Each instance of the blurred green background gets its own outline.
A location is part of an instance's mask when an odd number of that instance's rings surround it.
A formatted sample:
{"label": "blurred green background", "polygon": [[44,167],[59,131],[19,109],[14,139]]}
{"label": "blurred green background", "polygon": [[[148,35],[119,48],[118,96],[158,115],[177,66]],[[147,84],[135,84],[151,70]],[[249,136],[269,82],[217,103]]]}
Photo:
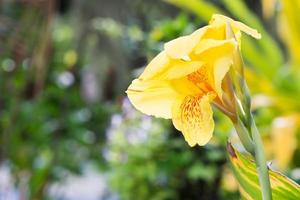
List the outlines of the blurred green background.
{"label": "blurred green background", "polygon": [[242,42],[242,52],[247,66],[246,75],[253,99],[253,111],[264,140],[265,150],[270,162],[270,167],[281,171],[295,181],[300,182],[300,136],[299,132],[300,118],[300,0],[297,0],[126,0],[0,0],[0,200],[42,200],[46,199],[63,200],[124,200],[202,199],[200,200],[240,199],[237,185],[227,163],[225,146],[229,137],[231,141],[238,143],[230,121],[215,111],[216,128],[213,139],[207,146],[190,148],[184,140],[181,134],[173,128],[170,121],[148,117],[135,110],[126,97],[125,91],[133,78],[139,75],[145,66],[163,47],[163,43],[182,35],[188,34],[207,24],[213,13],[224,14],[255,28],[262,33],[262,38],[259,42],[245,36]]}

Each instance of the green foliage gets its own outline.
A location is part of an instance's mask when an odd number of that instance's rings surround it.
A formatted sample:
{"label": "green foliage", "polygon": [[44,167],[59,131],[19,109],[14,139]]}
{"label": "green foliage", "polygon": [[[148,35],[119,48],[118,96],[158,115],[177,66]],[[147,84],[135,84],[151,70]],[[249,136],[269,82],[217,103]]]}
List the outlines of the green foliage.
{"label": "green foliage", "polygon": [[194,13],[206,22],[210,20],[213,13],[222,13],[222,10],[220,9],[212,3],[202,0],[163,0],[169,3],[179,7],[183,9],[185,9]]}
{"label": "green foliage", "polygon": [[[14,179],[20,179],[24,176],[28,177],[29,199],[43,199],[47,195],[46,188],[51,182],[65,178],[61,175],[66,172],[80,173],[83,165],[88,162],[96,162],[99,166],[103,165],[100,153],[104,140],[104,131],[111,112],[113,111],[113,107],[108,105],[98,103],[94,104],[85,101],[81,93],[81,78],[80,74],[81,70],[78,65],[77,54],[74,48],[74,30],[64,21],[55,21],[53,35],[46,33],[37,26],[32,25],[30,32],[36,33],[32,35],[28,34],[19,41],[23,48],[11,46],[5,49],[6,53],[0,55],[0,90],[1,94],[0,101],[1,107],[0,130],[1,161],[7,162],[12,171]],[[30,14],[34,9],[19,10],[19,16],[8,16],[17,21],[22,20],[18,26],[21,31],[29,23],[45,20],[40,12]],[[10,40],[14,39],[13,34],[6,37]],[[30,55],[25,55],[27,47]],[[12,9],[18,7],[11,4]],[[49,53],[43,55],[44,50]],[[16,54],[10,52],[18,51]]]}
{"label": "green foliage", "polygon": [[190,199],[202,199],[207,197],[216,198],[220,198],[221,195],[219,189],[221,186],[219,181],[223,175],[222,168],[225,161],[224,148],[212,145],[200,148],[189,149],[179,132],[169,132],[170,125],[163,121],[145,116],[134,110],[130,105],[127,99],[125,99],[122,112],[113,115],[111,125],[107,133],[108,140],[104,153],[106,159],[108,163],[109,180],[112,188],[116,190],[122,199]]}
{"label": "green foliage", "polygon": [[[260,187],[257,173],[255,163],[250,155],[241,153],[236,150],[231,144],[228,144],[228,150],[229,158],[231,162],[232,168],[240,186],[240,191],[243,198],[248,200],[253,199],[261,199],[261,191]],[[280,199],[292,200],[297,199],[300,195],[300,186],[285,176],[275,171],[269,170],[270,179],[272,191],[272,198],[275,200],[282,200]]]}

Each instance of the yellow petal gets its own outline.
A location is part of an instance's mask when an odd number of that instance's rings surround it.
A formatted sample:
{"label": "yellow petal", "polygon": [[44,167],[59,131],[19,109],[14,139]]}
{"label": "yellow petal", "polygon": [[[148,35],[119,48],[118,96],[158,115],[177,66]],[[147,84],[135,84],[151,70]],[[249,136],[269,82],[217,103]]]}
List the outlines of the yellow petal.
{"label": "yellow petal", "polygon": [[208,39],[204,39],[198,44],[194,51],[200,61],[205,62],[210,62],[210,63],[224,56],[226,56],[233,55],[233,51],[235,50],[237,46],[237,42],[233,39],[225,40],[218,40]]}
{"label": "yellow petal", "polygon": [[198,87],[190,81],[189,81],[187,77],[181,77],[183,78],[171,80],[170,83],[173,89],[181,96],[195,95],[201,93],[201,91],[199,87]]}
{"label": "yellow petal", "polygon": [[218,59],[214,64],[214,82],[215,82],[214,87],[215,91],[221,100],[223,95],[222,82],[226,74],[229,70],[231,65],[232,65],[232,58],[229,56]]}
{"label": "yellow petal", "polygon": [[186,76],[196,71],[202,67],[204,63],[200,61],[190,61],[176,60],[172,60],[169,65],[171,66],[164,72],[160,74],[161,75],[156,78],[166,80],[177,79]]}
{"label": "yellow petal", "polygon": [[208,26],[207,30],[203,36],[202,39],[208,39],[221,40],[226,39],[226,31],[225,33],[226,28],[226,24],[222,23],[217,23],[219,24],[207,25],[207,28]]}
{"label": "yellow petal", "polygon": [[172,81],[162,80],[145,80],[135,79],[129,87],[127,91],[128,97],[131,102],[137,109],[146,114],[155,116],[156,117],[160,117],[170,119],[172,115],[172,107],[173,103],[178,97],[183,96],[190,95],[194,95],[200,92],[199,88],[198,88],[184,77],[183,78],[171,80]]}
{"label": "yellow petal", "polygon": [[129,99],[136,109],[148,115],[152,115],[156,117],[160,117],[170,119],[172,115],[171,114],[172,110],[171,109],[174,101],[177,97],[178,94],[173,88],[168,81],[153,80],[143,81],[136,78],[129,87],[126,92]]}
{"label": "yellow petal", "polygon": [[[208,53],[213,53],[217,55],[217,57],[219,57],[223,55],[224,53],[219,54],[221,50],[222,51],[226,53],[232,53],[232,51],[237,45],[236,41],[233,39],[222,40],[208,39],[202,39],[195,48],[194,53],[196,54],[207,53],[208,50],[210,52]],[[207,60],[209,59],[204,59]]]}
{"label": "yellow petal", "polygon": [[228,17],[218,14],[214,14],[211,19],[210,24],[215,24],[222,23],[226,24],[228,22],[230,23],[233,28],[233,29],[237,29],[244,32],[245,33],[257,39],[259,39],[261,38],[261,34],[256,30],[240,22],[234,20]]}
{"label": "yellow petal", "polygon": [[176,39],[170,41],[164,45],[164,48],[168,56],[169,56],[174,59],[180,59],[187,60],[189,57],[189,55],[197,44],[203,35],[207,30],[207,27],[204,27],[197,30],[193,33],[190,35],[180,37]]}
{"label": "yellow petal", "polygon": [[165,52],[166,51],[163,51],[157,55],[146,67],[143,73],[141,74],[140,79],[147,80],[152,78],[156,76],[165,70],[169,67],[169,59]]}
{"label": "yellow petal", "polygon": [[182,130],[181,125],[182,124],[181,117],[181,105],[184,99],[184,95],[183,97],[178,98],[173,102],[172,109],[172,122],[175,128],[180,131]]}
{"label": "yellow petal", "polygon": [[140,75],[140,79],[145,80],[155,79],[160,80],[168,80],[180,78],[198,70],[203,64],[203,62],[199,61],[193,61],[177,60],[171,59],[166,55],[165,51],[163,51],[154,58],[145,69],[141,76]]}
{"label": "yellow petal", "polygon": [[211,94],[192,96],[186,96],[180,104],[178,99],[174,102],[172,110],[172,118],[174,126],[182,132],[186,141],[187,141],[190,146],[195,146],[196,144],[201,145],[205,145],[209,141],[212,136],[214,128],[213,114],[210,102],[214,99],[216,95],[211,93]]}

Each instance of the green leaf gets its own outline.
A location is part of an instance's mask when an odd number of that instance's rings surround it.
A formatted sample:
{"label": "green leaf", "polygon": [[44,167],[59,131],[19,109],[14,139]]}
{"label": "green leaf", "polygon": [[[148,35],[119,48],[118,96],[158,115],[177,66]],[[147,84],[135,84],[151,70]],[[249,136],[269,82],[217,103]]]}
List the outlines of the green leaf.
{"label": "green leaf", "polygon": [[212,15],[216,13],[223,13],[218,7],[211,3],[201,0],[163,0],[165,1],[180,8],[184,9],[192,13],[193,13],[201,19],[202,19],[206,22],[208,22],[211,18]]}
{"label": "green leaf", "polygon": [[[249,200],[253,199],[258,200],[262,199],[261,196],[261,191],[254,161],[250,154],[243,154],[239,152],[228,142],[227,148],[229,155],[229,159],[231,163],[234,174],[239,184],[239,188],[243,199]],[[300,186],[282,174],[278,172],[273,171],[269,169],[269,173],[272,191],[273,200],[294,200],[300,198]]]}

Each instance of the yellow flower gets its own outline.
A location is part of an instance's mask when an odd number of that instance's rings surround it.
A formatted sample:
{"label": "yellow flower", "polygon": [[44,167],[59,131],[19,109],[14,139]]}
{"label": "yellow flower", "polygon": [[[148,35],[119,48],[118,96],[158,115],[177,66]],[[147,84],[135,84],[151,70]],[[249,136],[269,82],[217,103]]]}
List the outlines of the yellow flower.
{"label": "yellow flower", "polygon": [[[235,115],[235,104],[232,100],[233,96],[230,84],[230,79],[225,79],[226,75],[233,63],[233,53],[238,50],[238,42],[242,31],[256,38],[261,37],[258,32],[241,23],[221,15],[213,15],[209,25],[199,29],[189,35],[180,37],[165,44],[164,50],[153,59],[145,69],[138,79],[133,80],[127,91],[128,96],[133,105],[143,113],[172,120],[175,127],[183,133],[185,139],[190,146],[200,145],[204,145],[211,139],[214,128],[213,114],[211,104],[213,104],[229,115]],[[236,38],[230,38],[226,37],[226,26],[231,26]]]}

